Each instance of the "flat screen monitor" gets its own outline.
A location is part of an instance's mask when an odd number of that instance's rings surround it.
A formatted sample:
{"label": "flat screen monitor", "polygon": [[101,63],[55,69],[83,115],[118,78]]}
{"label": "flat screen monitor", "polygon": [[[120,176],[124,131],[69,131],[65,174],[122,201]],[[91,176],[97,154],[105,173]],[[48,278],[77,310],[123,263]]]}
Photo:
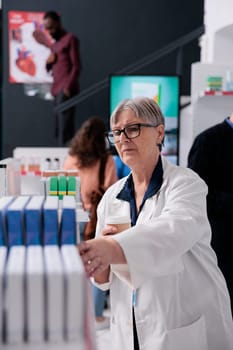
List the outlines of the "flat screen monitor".
{"label": "flat screen monitor", "polygon": [[178,76],[174,76],[134,75],[114,75],[110,77],[110,115],[117,105],[123,100],[129,98],[134,98],[140,96],[145,96],[154,99],[159,105],[165,118],[165,134],[164,145],[161,153],[175,164],[178,164],[179,158],[178,149],[179,151],[179,109],[180,87],[180,80]]}

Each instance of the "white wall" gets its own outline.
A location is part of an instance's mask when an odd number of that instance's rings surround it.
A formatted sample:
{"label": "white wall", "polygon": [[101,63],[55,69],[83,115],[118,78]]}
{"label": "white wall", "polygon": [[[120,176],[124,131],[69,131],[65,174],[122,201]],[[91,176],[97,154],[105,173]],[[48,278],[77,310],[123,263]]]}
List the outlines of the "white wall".
{"label": "white wall", "polygon": [[205,0],[205,4],[204,9],[205,7],[204,23],[206,27],[206,34],[208,35],[215,32],[221,28],[233,23],[233,18],[232,14],[233,10],[233,1],[231,0]]}
{"label": "white wall", "polygon": [[201,54],[201,62],[209,62],[211,63],[215,61],[222,62],[227,62],[232,59],[233,51],[233,9],[233,0],[205,0],[205,12],[204,19],[205,29],[205,33],[200,41],[200,45],[202,49]]}
{"label": "white wall", "polygon": [[233,72],[233,0],[205,0],[205,13],[204,17],[205,33],[200,39],[201,55],[201,61],[192,65],[191,84],[191,106],[181,111],[180,118],[180,165],[187,166],[187,156],[194,139],[197,134],[211,126],[220,122],[233,112],[233,96],[203,96],[203,93],[206,88],[208,76],[223,76],[223,89],[225,89],[226,78],[227,72]]}

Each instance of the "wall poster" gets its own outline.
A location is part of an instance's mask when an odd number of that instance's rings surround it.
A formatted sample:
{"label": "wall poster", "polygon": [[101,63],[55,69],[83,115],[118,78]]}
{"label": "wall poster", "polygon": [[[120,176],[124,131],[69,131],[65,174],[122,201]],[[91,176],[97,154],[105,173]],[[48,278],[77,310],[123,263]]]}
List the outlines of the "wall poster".
{"label": "wall poster", "polygon": [[52,83],[52,76],[45,70],[45,63],[50,53],[50,46],[52,42],[51,38],[44,28],[43,21],[44,12],[9,11],[8,16],[9,47],[9,82],[14,83]]}

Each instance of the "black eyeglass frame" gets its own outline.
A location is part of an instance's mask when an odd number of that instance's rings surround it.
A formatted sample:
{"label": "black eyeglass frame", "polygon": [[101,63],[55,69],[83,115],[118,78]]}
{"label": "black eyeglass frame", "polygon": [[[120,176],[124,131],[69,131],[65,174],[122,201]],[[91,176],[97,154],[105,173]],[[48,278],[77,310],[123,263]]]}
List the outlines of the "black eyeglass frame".
{"label": "black eyeglass frame", "polygon": [[[140,136],[141,128],[142,127],[156,127],[161,124],[157,124],[139,123],[135,123],[133,124],[129,124],[124,127],[125,128],[120,129],[116,129],[109,132],[106,132],[106,135],[108,139],[109,143],[113,145],[120,142],[120,137],[121,133],[125,133],[124,134],[127,139],[132,139],[136,138]],[[138,135],[131,137],[128,136],[126,130],[129,127],[134,127],[132,126],[137,126],[138,128]],[[119,140],[115,141],[114,142],[110,140],[109,133],[113,133],[114,131],[118,131],[119,133],[119,135],[117,135],[119,138]],[[112,136],[114,139],[114,134]]]}

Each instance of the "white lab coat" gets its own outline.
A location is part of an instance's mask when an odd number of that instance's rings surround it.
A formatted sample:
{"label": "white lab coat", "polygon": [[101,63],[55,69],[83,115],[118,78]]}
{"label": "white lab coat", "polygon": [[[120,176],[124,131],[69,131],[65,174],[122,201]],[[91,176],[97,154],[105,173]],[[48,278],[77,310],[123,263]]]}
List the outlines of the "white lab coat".
{"label": "white lab coat", "polygon": [[[110,289],[111,311],[111,350],[133,350],[132,301],[132,291],[136,289],[136,297],[135,316],[140,350],[233,350],[233,325],[231,315],[229,297],[225,281],[217,265],[216,256],[210,246],[211,232],[206,213],[206,202],[207,186],[192,170],[171,165],[166,159],[162,158],[164,173],[163,183],[158,193],[146,201],[138,217],[136,226],[114,236],[124,251],[127,261],[127,265],[112,265],[109,282],[98,286],[103,289]],[[125,178],[120,180],[107,190],[98,208],[97,236],[101,234],[105,219],[113,207],[115,213],[129,213],[129,203],[115,198],[125,183]]]}

